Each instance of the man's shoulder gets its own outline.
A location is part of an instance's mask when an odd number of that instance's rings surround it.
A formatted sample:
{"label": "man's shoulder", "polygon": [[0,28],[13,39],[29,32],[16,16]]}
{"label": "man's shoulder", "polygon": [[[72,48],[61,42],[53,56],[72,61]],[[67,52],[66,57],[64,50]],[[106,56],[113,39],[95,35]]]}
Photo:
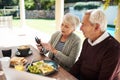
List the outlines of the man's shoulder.
{"label": "man's shoulder", "polygon": [[120,46],[120,44],[114,37],[110,36],[109,36],[107,40],[110,45],[117,46],[115,45]]}
{"label": "man's shoulder", "polygon": [[105,40],[105,46],[108,48],[115,50],[119,50],[120,48],[120,44],[114,37],[110,36]]}

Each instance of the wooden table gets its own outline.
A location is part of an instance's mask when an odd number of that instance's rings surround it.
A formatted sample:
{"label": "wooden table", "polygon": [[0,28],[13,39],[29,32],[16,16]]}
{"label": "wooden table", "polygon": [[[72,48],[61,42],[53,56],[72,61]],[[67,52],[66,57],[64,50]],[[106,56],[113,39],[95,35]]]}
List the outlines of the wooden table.
{"label": "wooden table", "polygon": [[[55,73],[48,76],[49,77],[55,78],[57,80],[78,80],[68,72],[61,67],[59,67],[58,70],[59,71]],[[38,50],[35,48],[31,46],[32,52],[33,50],[33,55],[32,55],[28,57],[25,58],[28,60],[29,63],[32,59],[33,58],[35,59],[33,60],[38,60],[49,59],[49,58],[43,55],[40,55]]]}
{"label": "wooden table", "polygon": [[[58,71],[52,74],[51,74],[48,76],[47,77],[56,79],[57,80],[77,80],[77,79],[65,70],[63,68],[59,66]],[[28,61],[28,63],[31,62],[32,58],[34,58],[34,61],[39,60],[45,60],[43,59],[48,60],[49,58],[43,55],[40,55],[38,49],[34,47],[31,45],[29,45],[31,49],[33,52],[33,54],[27,57],[25,57]],[[30,73],[30,74],[35,75],[35,74]],[[14,68],[13,71],[15,70]],[[17,49],[13,49],[15,50]],[[15,52],[17,51],[13,51]],[[28,73],[27,71],[26,73]],[[12,70],[11,69],[11,71],[12,71]],[[21,74],[21,73],[20,72],[20,74]],[[11,75],[11,74],[10,73],[10,75]]]}

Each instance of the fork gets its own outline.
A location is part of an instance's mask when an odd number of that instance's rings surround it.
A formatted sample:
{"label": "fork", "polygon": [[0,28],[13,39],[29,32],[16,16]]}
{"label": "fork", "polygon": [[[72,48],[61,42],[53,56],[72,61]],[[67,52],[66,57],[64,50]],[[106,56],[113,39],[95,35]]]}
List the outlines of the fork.
{"label": "fork", "polygon": [[34,58],[32,58],[31,62],[26,64],[27,68],[26,67],[26,71],[28,71],[28,65],[31,66],[34,60]]}

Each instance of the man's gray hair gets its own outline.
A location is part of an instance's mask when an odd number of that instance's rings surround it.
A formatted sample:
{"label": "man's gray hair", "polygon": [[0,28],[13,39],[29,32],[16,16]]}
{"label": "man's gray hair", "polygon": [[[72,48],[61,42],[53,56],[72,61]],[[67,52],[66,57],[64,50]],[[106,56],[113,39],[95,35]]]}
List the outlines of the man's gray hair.
{"label": "man's gray hair", "polygon": [[93,10],[87,11],[90,12],[90,18],[89,19],[92,24],[98,23],[99,24],[102,31],[105,31],[107,27],[107,21],[105,13],[101,10],[99,9],[95,9]]}
{"label": "man's gray hair", "polygon": [[80,20],[78,16],[74,15],[71,13],[67,13],[64,15],[63,22],[64,22],[68,24],[69,24],[75,28],[80,24]]}

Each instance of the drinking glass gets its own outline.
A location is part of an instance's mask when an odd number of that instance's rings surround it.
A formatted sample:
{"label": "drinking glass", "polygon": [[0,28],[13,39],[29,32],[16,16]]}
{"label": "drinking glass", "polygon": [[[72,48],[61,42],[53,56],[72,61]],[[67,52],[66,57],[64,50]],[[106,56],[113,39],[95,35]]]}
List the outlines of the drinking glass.
{"label": "drinking glass", "polygon": [[2,49],[2,53],[3,57],[11,57],[12,51],[11,49],[4,49],[3,51]]}
{"label": "drinking glass", "polygon": [[10,64],[10,57],[2,57],[1,59],[0,57],[1,65],[2,65],[2,69],[7,68],[9,68]]}

